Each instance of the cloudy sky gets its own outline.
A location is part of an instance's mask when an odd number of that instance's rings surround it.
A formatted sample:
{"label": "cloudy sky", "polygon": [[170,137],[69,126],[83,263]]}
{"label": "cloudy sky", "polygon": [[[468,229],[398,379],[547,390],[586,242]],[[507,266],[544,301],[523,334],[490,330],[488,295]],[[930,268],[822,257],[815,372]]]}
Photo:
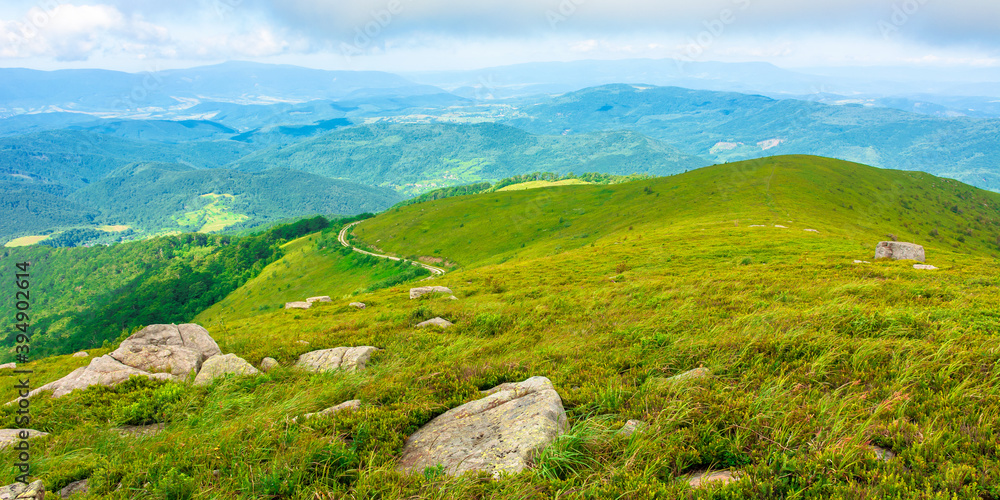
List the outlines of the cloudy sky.
{"label": "cloudy sky", "polygon": [[0,6],[0,66],[45,69],[93,67],[131,71],[185,67],[235,60],[286,63],[326,69],[376,69],[396,71],[431,69],[466,69],[533,61],[651,57],[722,61],[766,61],[785,67],[896,65],[934,67],[946,66],[1000,69],[1000,1],[996,0],[465,0],[6,0]]}

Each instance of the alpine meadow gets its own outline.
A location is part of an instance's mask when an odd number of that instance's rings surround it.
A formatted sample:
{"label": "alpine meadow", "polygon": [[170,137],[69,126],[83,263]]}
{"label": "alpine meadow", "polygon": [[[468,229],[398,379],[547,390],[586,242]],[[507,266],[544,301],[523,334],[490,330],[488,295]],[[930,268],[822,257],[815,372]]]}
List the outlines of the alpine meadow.
{"label": "alpine meadow", "polygon": [[793,3],[784,0],[485,2],[163,2],[13,0],[0,12],[0,102],[0,310],[5,319],[0,375],[0,500],[396,499],[843,499],[1000,500],[1000,47],[994,26],[1000,5],[982,0]]}

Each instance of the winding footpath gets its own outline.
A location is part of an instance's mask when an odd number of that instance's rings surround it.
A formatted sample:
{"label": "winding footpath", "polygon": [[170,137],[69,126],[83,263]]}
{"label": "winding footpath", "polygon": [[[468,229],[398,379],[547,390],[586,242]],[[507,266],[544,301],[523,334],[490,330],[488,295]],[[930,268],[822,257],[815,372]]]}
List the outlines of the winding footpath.
{"label": "winding footpath", "polygon": [[442,275],[446,272],[445,269],[414,261],[408,261],[397,257],[369,252],[350,245],[347,240],[347,235],[349,230],[364,221],[358,221],[346,225],[340,232],[338,238],[339,242],[344,246],[350,248],[356,252],[375,257],[398,261],[410,262],[411,264],[420,266],[426,269],[436,276]]}

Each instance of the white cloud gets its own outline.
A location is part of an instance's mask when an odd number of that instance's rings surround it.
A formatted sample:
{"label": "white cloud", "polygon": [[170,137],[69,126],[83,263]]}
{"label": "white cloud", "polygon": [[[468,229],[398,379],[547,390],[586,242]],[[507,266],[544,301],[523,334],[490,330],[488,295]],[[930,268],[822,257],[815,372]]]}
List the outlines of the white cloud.
{"label": "white cloud", "polygon": [[0,20],[0,37],[7,42],[0,51],[0,56],[5,58],[48,57],[61,61],[86,60],[97,52],[118,51],[127,48],[133,50],[150,45],[161,45],[170,38],[167,29],[145,21],[139,16],[126,17],[115,7],[108,5],[86,5],[58,4],[48,9],[33,6],[21,20]]}

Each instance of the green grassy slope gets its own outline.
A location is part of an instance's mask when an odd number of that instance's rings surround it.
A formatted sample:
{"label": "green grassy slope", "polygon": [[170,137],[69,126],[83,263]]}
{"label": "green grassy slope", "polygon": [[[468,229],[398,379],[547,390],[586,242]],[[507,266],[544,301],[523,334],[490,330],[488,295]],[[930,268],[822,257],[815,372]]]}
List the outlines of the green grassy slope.
{"label": "green grassy slope", "polygon": [[[437,200],[382,214],[357,226],[360,239],[402,251],[404,234],[419,254],[434,252],[463,266],[431,282],[453,288],[459,300],[437,297],[409,300],[406,284],[357,296],[372,307],[360,311],[345,307],[347,299],[306,311],[265,310],[250,317],[220,310],[224,325],[209,327],[222,348],[256,364],[267,355],[288,367],[305,351],[345,345],[380,346],[366,372],[311,375],[284,368],[266,375],[222,381],[206,388],[148,382],[32,402],[33,426],[53,434],[35,443],[35,471],[51,490],[87,476],[96,497],[249,498],[851,498],[994,499],[1000,497],[1000,353],[996,348],[1000,322],[1000,265],[980,228],[963,245],[949,235],[948,222],[996,227],[996,195],[919,174],[886,171],[810,157],[788,157],[747,164],[720,166],[669,178],[612,186],[573,186]],[[571,430],[521,474],[494,480],[487,475],[447,478],[430,471],[410,476],[393,471],[405,438],[440,412],[480,397],[478,390],[538,375],[551,378],[568,412]],[[883,233],[896,229],[904,240],[927,233],[921,219],[940,226],[938,238],[926,241],[933,272],[914,270],[911,262],[851,263],[869,257]],[[736,470],[745,480],[694,491],[682,480],[688,473],[708,468]],[[164,433],[139,440],[123,439],[109,429],[116,424],[166,421]],[[363,401],[361,411],[293,424],[289,418],[356,398]],[[716,373],[711,379],[671,388],[654,381],[703,365]],[[38,385],[72,369],[72,359],[39,360]],[[630,418],[649,422],[649,429],[625,440],[614,434]],[[438,315],[456,323],[446,331],[416,330],[413,324]],[[247,311],[274,299],[233,293]],[[891,449],[898,457],[885,462],[877,460],[869,445]],[[12,397],[13,375],[0,374],[0,396]],[[527,203],[544,192],[534,212],[521,216]],[[12,408],[0,408],[0,419],[11,422]],[[0,480],[13,481],[13,471],[4,470]]]}
{"label": "green grassy slope", "polygon": [[[368,259],[355,252],[345,252],[337,240],[338,226],[333,229],[300,238],[283,245],[283,257],[264,268],[259,275],[248,282],[237,291],[199,314],[192,320],[209,328],[277,309],[282,309],[286,302],[301,301],[314,296],[330,296],[340,302],[352,293],[363,290],[374,284],[400,275],[410,270],[410,266],[400,266],[386,260]],[[328,307],[325,303],[316,307]]]}
{"label": "green grassy slope", "polygon": [[[381,250],[406,255],[441,255],[461,265],[495,263],[515,257],[535,256],[580,247],[606,235],[616,233],[630,226],[663,228],[683,223],[686,230],[696,230],[716,224],[744,227],[751,225],[786,225],[800,232],[807,228],[872,246],[892,233],[901,241],[914,241],[941,255],[963,253],[1000,255],[1000,195],[922,173],[884,170],[857,164],[809,156],[786,156],[719,165],[669,177],[609,186],[572,186],[454,198],[403,207],[361,225],[353,231],[361,242],[376,242]],[[481,238],[481,234],[495,234],[496,238]]]}

